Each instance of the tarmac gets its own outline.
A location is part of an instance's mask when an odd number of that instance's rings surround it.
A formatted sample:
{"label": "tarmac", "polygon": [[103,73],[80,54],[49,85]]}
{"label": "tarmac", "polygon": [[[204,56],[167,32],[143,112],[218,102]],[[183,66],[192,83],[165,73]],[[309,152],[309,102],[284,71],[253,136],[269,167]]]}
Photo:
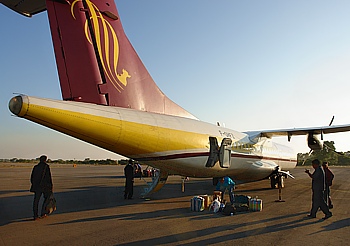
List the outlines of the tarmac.
{"label": "tarmac", "polygon": [[165,186],[148,199],[138,198],[145,187],[145,181],[150,182],[150,178],[142,179],[135,179],[134,200],[124,200],[123,195],[124,185],[123,166],[93,165],[62,165],[52,164],[51,169],[54,185],[54,191],[57,202],[57,210],[47,218],[36,221],[32,220],[32,209],[33,193],[29,192],[32,164],[0,164],[0,246],[7,245],[192,245],[324,245],[349,245],[350,235],[350,167],[330,167],[336,176],[331,191],[334,206],[333,217],[322,221],[323,213],[319,211],[315,220],[306,217],[311,207],[311,179],[304,172],[304,167],[295,169],[292,173],[296,179],[287,179],[282,190],[282,202],[276,202],[279,198],[278,189],[270,189],[268,180],[238,185],[234,193],[258,197],[263,200],[263,209],[259,212],[243,212],[228,216],[208,211],[196,212],[190,210],[190,201],[193,196],[213,193],[214,187],[211,179],[197,179],[191,178],[185,182],[185,189],[182,193],[182,179],[178,176],[170,176]]}

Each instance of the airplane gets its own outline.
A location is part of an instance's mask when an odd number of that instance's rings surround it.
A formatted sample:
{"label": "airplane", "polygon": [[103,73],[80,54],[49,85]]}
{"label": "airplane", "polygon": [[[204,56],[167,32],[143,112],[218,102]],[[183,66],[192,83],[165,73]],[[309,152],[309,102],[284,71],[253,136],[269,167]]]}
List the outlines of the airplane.
{"label": "airplane", "polygon": [[0,0],[1,3],[20,14],[29,17],[46,10],[48,15],[63,100],[56,100],[34,97],[22,94],[13,97],[9,102],[9,109],[15,115],[100,147],[158,169],[159,173],[142,195],[147,196],[161,189],[170,175],[178,175],[186,177],[211,178],[215,181],[221,177],[228,176],[238,183],[270,179],[271,187],[275,187],[281,177],[293,177],[289,172],[294,169],[297,163],[296,156],[291,148],[271,141],[274,136],[286,136],[290,142],[292,136],[305,135],[310,151],[323,149],[323,134],[350,131],[350,125],[329,126],[240,132],[217,125],[203,122],[167,97],[155,83],[128,39],[122,26],[115,2],[111,0]]}

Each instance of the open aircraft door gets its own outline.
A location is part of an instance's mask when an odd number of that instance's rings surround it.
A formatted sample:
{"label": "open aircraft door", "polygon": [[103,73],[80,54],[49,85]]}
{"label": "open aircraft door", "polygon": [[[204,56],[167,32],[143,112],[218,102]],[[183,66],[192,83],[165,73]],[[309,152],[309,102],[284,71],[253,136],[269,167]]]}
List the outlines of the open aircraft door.
{"label": "open aircraft door", "polygon": [[213,137],[209,137],[210,147],[210,151],[208,159],[206,165],[206,167],[213,167],[219,160],[220,167],[225,168],[226,168],[230,167],[231,157],[231,152],[232,140],[229,138],[225,138],[222,140],[220,148],[219,149],[217,138]]}
{"label": "open aircraft door", "polygon": [[224,138],[222,141],[220,148],[219,155],[219,159],[220,165],[222,168],[226,168],[230,167],[231,159],[231,152],[232,140],[229,138]]}

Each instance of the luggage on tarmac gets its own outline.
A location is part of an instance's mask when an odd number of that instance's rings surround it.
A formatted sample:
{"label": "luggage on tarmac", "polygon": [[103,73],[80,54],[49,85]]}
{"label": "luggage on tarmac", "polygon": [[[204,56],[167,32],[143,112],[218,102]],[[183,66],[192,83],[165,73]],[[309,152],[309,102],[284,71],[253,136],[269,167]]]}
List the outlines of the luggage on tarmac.
{"label": "luggage on tarmac", "polygon": [[221,207],[221,203],[218,198],[214,200],[209,207],[209,211],[211,211],[215,213],[219,212]]}
{"label": "luggage on tarmac", "polygon": [[234,203],[237,204],[246,204],[248,205],[249,203],[249,199],[250,201],[251,197],[246,195],[234,195]]}
{"label": "luggage on tarmac", "polygon": [[236,209],[234,205],[230,203],[226,203],[224,208],[222,210],[222,214],[227,216],[234,215],[236,213]]}
{"label": "luggage on tarmac", "polygon": [[204,209],[210,208],[209,207],[212,201],[212,197],[208,195],[200,195],[200,198],[201,196],[204,200]]}
{"label": "luggage on tarmac", "polygon": [[56,212],[56,200],[53,194],[53,193],[52,191],[49,197],[45,206],[45,213],[49,215],[50,214],[54,212],[55,210]]}
{"label": "luggage on tarmac", "polygon": [[262,211],[262,200],[257,198],[251,198],[249,201],[249,207],[250,211]]}
{"label": "luggage on tarmac", "polygon": [[205,201],[204,203],[204,198],[199,196],[194,196],[196,197],[191,198],[191,211],[203,211],[204,209]]}
{"label": "luggage on tarmac", "polygon": [[247,212],[249,211],[249,207],[248,204],[235,204],[236,212]]}
{"label": "luggage on tarmac", "polygon": [[214,191],[213,198],[213,200],[218,199],[220,203],[221,202],[223,202],[221,200],[222,196],[222,192],[220,191]]}
{"label": "luggage on tarmac", "polygon": [[251,198],[250,196],[244,195],[240,195],[236,194],[238,195],[234,195],[234,203],[236,210],[236,212],[245,212],[249,211],[249,201]]}

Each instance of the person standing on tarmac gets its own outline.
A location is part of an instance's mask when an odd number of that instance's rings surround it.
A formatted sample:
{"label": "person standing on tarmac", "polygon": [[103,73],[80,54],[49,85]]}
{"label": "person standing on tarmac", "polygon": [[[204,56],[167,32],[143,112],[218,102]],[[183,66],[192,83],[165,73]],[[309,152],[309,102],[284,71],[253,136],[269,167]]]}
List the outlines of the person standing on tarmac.
{"label": "person standing on tarmac", "polygon": [[316,214],[319,208],[320,208],[325,215],[326,216],[322,219],[327,219],[331,217],[332,217],[332,213],[330,212],[328,207],[324,199],[325,181],[325,177],[324,172],[320,165],[320,160],[316,159],[312,161],[312,165],[315,170],[312,174],[311,174],[309,170],[305,170],[305,174],[306,172],[312,180],[312,208],[310,214],[307,216],[311,218],[316,218]]}
{"label": "person standing on tarmac", "polygon": [[132,199],[133,195],[133,191],[134,173],[133,160],[131,159],[129,159],[128,164],[125,166],[124,171],[125,179],[126,177],[125,184],[124,199]]}
{"label": "person standing on tarmac", "polygon": [[34,192],[33,211],[34,216],[34,220],[38,220],[39,219],[38,212],[38,207],[40,199],[43,193],[44,199],[41,211],[41,218],[45,218],[47,215],[45,209],[46,204],[48,201],[48,199],[52,192],[53,188],[53,186],[51,174],[49,165],[46,163],[47,159],[47,156],[43,155],[39,158],[40,162],[36,165],[35,165],[32,171],[31,176],[31,187],[29,191]]}
{"label": "person standing on tarmac", "polygon": [[217,191],[221,191],[222,192],[221,197],[222,199],[220,200],[223,200],[224,196],[226,190],[228,190],[229,194],[229,196],[231,204],[235,203],[234,202],[234,196],[233,191],[235,188],[235,183],[231,178],[227,177],[222,177],[217,184],[216,189]]}
{"label": "person standing on tarmac", "polygon": [[330,186],[332,186],[332,182],[334,178],[334,176],[333,172],[329,169],[328,162],[323,162],[322,165],[325,175],[325,188],[324,197],[325,201],[329,208],[330,209],[334,208],[333,207],[333,205],[330,194]]}

